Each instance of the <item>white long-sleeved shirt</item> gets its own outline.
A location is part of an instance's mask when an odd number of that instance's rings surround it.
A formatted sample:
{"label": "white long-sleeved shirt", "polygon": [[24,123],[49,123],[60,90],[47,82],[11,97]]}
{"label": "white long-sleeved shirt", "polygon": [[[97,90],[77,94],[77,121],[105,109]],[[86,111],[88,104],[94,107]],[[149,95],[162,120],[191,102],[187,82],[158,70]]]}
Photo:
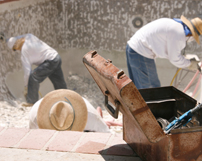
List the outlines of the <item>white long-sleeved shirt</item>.
{"label": "white long-sleeved shirt", "polygon": [[[109,133],[110,131],[110,130],[104,121],[98,113],[97,111],[91,104],[88,100],[82,97],[86,105],[88,113],[88,117],[86,125],[84,130],[86,130],[96,132],[100,132]],[[39,128],[37,122],[37,115],[38,109],[40,104],[43,99],[43,98],[39,100],[33,105],[33,106],[30,111],[29,118],[29,125],[30,129],[37,129]]]}
{"label": "white long-sleeved shirt", "polygon": [[166,18],[160,18],[162,19],[155,20],[144,26],[135,33],[128,42],[128,43],[130,47],[141,55],[148,58],[152,59],[159,58],[164,58],[168,59],[171,63],[179,68],[184,68],[189,66],[190,64],[190,60],[185,59],[183,55],[181,55],[181,51],[185,48],[187,39],[182,25],[172,19]]}
{"label": "white long-sleeved shirt", "polygon": [[56,50],[55,50],[39,39],[35,36],[31,34],[24,34],[26,35],[22,35],[15,37],[18,39],[22,38],[23,36],[25,39],[25,41],[22,47],[21,52],[21,59],[23,67],[24,73],[24,85],[27,86],[29,77],[32,67],[32,65],[37,65],[37,66],[44,62],[46,60],[53,60],[57,55],[58,54]]}

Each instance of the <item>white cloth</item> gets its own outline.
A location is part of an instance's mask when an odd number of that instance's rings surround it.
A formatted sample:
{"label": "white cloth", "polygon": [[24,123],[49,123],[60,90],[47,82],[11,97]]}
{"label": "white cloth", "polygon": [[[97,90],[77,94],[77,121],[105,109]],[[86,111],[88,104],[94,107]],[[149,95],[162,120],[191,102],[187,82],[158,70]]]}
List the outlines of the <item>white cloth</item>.
{"label": "white cloth", "polygon": [[21,52],[21,59],[23,67],[24,73],[24,85],[27,86],[29,77],[31,71],[32,65],[37,65],[37,66],[44,62],[46,60],[53,60],[57,55],[58,54],[56,50],[55,50],[39,39],[35,36],[31,34],[24,34],[26,35],[22,35],[15,37],[18,39],[22,38],[23,36],[25,39],[25,41],[22,47]]}
{"label": "white cloth", "polygon": [[144,26],[135,33],[128,42],[128,43],[130,47],[141,55],[148,58],[152,59],[159,58],[164,58],[168,59],[171,63],[179,68],[184,68],[189,66],[190,64],[190,60],[185,59],[181,54],[182,49],[186,46],[186,42],[187,38],[185,35],[185,33],[182,25],[172,19],[166,18],[160,18],[162,19],[155,20]]}
{"label": "white cloth", "polygon": [[[84,130],[86,130],[96,132],[101,132],[106,133],[110,132],[109,128],[108,127],[104,121],[98,113],[96,109],[92,106],[88,100],[82,97],[85,102],[87,107],[88,115],[87,123]],[[41,99],[36,102],[33,106],[30,111],[29,118],[29,125],[30,129],[37,129],[39,128],[37,122],[37,115],[38,109],[40,104],[43,99],[42,97]]]}

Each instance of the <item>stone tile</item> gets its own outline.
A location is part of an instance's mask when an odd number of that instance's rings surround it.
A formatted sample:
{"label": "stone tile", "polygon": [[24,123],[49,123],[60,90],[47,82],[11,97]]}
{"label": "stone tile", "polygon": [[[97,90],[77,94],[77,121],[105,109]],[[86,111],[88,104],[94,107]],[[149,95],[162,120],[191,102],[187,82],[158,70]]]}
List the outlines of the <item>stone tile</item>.
{"label": "stone tile", "polygon": [[113,135],[113,136],[110,141],[110,145],[123,144],[127,144],[123,139],[123,134],[117,134]]}
{"label": "stone tile", "polygon": [[19,128],[9,128],[5,130],[0,136],[0,147],[12,147],[20,141],[29,131],[29,129]]}
{"label": "stone tile", "polygon": [[47,149],[47,150],[58,151],[71,151],[77,143],[79,139],[80,139],[83,134],[83,132],[69,131],[60,131],[48,146]]}
{"label": "stone tile", "polygon": [[56,131],[54,130],[37,129],[32,129],[34,130],[31,130],[27,137],[22,141],[18,147],[18,148],[31,149],[42,149],[45,145],[50,139]]}
{"label": "stone tile", "polygon": [[107,143],[109,139],[112,134],[110,133],[87,133],[85,136],[85,138],[83,138],[80,144],[76,150],[76,152],[82,153],[97,154],[99,153],[99,151],[103,150]]}
{"label": "stone tile", "polygon": [[109,144],[107,149],[105,149],[105,154],[108,155],[114,155],[125,156],[129,156],[133,155],[136,156],[136,152],[135,154],[134,152],[130,147],[123,139],[122,134],[118,134],[114,135],[110,141],[110,144]]}
{"label": "stone tile", "polygon": [[41,150],[27,150],[23,149],[7,148],[0,148],[0,161],[141,161],[141,159],[137,157],[123,156],[115,156],[105,155],[105,156],[94,154],[84,154],[80,153],[64,152],[49,151]]}
{"label": "stone tile", "polygon": [[103,150],[106,145],[106,144],[101,143],[97,142],[89,141],[84,144],[78,147],[76,150],[77,153],[81,153],[94,154],[99,154],[99,151]]}

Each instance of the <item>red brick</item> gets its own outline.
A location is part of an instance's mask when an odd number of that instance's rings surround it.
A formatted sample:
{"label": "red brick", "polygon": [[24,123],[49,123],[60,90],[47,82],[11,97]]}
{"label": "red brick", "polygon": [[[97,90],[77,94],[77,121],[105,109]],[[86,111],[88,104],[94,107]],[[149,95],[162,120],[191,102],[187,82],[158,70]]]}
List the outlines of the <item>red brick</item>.
{"label": "red brick", "polygon": [[8,128],[10,129],[5,129],[7,130],[3,132],[0,136],[0,147],[12,147],[18,143],[29,131],[29,129],[15,128]]}
{"label": "red brick", "polygon": [[110,133],[87,133],[85,137],[85,138],[82,139],[82,141],[76,150],[76,152],[83,153],[98,154],[99,152],[99,151],[103,150],[107,143],[111,135]]}
{"label": "red brick", "polygon": [[31,130],[27,137],[21,142],[18,148],[33,149],[38,149],[38,150],[43,148],[44,146],[50,139],[56,131],[54,130],[37,129],[32,129],[34,130]]}
{"label": "red brick", "polygon": [[54,139],[49,145],[47,148],[47,150],[60,151],[71,151],[77,143],[80,138],[83,134],[83,132],[69,131],[60,131]]}

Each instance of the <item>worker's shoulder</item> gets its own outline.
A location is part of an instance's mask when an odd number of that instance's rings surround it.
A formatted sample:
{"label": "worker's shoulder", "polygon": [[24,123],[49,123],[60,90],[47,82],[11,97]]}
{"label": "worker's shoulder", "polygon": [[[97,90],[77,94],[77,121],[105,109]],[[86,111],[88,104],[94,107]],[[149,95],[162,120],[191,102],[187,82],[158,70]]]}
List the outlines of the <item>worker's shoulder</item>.
{"label": "worker's shoulder", "polygon": [[154,20],[153,26],[155,26],[157,28],[164,28],[164,30],[168,31],[179,32],[179,31],[181,32],[183,28],[182,25],[173,19],[169,18],[161,18],[157,20],[155,22]]}
{"label": "worker's shoulder", "polygon": [[165,25],[174,24],[178,23],[177,22],[170,18],[160,18],[151,22],[156,23],[163,23]]}
{"label": "worker's shoulder", "polygon": [[173,19],[169,18],[160,18],[158,19],[157,19],[148,23],[149,24],[145,25],[148,29],[148,26],[150,28],[154,28],[152,27],[157,28],[165,28],[167,26],[172,26],[173,24],[177,24],[176,23]]}

